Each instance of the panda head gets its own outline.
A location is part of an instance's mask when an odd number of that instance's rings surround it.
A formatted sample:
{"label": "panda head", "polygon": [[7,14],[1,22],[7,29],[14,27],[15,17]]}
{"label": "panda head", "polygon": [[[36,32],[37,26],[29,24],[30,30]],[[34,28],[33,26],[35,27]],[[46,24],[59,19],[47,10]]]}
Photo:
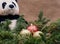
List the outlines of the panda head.
{"label": "panda head", "polygon": [[17,0],[0,0],[0,15],[4,15],[13,14],[11,15],[19,14],[19,7],[17,3]]}

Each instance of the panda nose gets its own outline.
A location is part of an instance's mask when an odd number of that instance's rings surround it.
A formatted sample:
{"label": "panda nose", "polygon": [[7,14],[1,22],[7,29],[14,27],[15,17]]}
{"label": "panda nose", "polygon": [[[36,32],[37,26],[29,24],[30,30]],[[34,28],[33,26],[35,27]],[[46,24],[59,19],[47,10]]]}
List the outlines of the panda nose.
{"label": "panda nose", "polygon": [[9,5],[10,8],[14,8],[14,5]]}

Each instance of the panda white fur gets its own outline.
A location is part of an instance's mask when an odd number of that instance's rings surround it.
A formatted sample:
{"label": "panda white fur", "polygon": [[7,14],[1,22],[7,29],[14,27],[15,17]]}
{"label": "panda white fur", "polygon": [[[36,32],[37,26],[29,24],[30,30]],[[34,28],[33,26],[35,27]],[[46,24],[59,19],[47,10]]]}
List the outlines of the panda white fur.
{"label": "panda white fur", "polygon": [[7,20],[5,19],[10,19],[12,23],[8,26],[12,29],[14,29],[15,25],[16,25],[16,21],[18,20],[15,19],[19,18],[19,7],[17,3],[17,0],[0,0],[0,22]]}

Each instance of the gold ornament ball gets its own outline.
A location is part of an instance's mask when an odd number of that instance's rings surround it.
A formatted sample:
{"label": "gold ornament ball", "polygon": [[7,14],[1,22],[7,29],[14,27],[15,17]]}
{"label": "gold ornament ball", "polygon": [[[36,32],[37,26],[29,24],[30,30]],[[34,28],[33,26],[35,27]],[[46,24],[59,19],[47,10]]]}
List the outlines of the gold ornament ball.
{"label": "gold ornament ball", "polygon": [[36,38],[41,38],[41,35],[39,35],[44,33],[40,31],[36,31],[38,32],[33,33],[33,37]]}
{"label": "gold ornament ball", "polygon": [[30,35],[32,33],[26,29],[22,29],[21,33],[20,31],[20,35],[26,36],[24,35]]}

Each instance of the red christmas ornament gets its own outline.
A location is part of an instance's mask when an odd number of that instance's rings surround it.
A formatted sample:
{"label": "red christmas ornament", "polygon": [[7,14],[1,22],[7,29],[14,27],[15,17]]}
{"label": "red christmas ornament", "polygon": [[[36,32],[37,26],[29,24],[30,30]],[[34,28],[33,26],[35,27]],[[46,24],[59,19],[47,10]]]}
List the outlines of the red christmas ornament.
{"label": "red christmas ornament", "polygon": [[27,27],[28,30],[33,33],[34,32],[38,31],[38,29],[36,25],[31,24],[31,25]]}

